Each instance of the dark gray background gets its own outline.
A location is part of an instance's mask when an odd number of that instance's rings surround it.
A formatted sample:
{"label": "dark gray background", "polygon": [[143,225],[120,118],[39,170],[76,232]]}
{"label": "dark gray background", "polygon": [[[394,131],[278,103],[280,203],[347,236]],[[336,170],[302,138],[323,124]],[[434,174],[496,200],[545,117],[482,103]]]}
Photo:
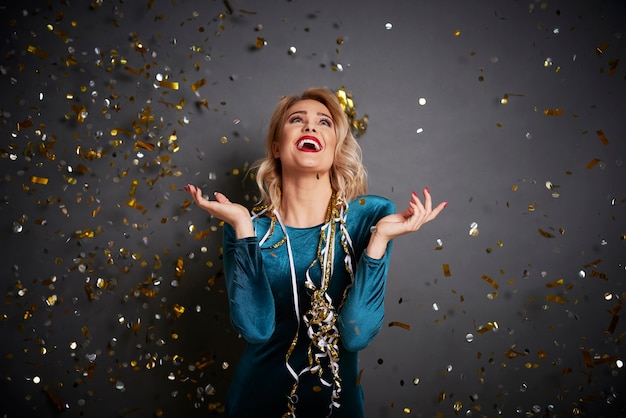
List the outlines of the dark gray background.
{"label": "dark gray background", "polygon": [[[415,234],[395,241],[386,299],[386,323],[400,322],[411,327],[386,326],[360,357],[368,417],[533,416],[625,416],[624,338],[626,331],[620,310],[624,295],[626,233],[624,180],[626,71],[624,38],[626,7],[623,1],[300,1],[99,1],[0,2],[2,29],[0,127],[2,286],[0,370],[0,413],[6,416],[207,416],[220,406],[243,344],[229,324],[219,251],[222,226],[189,203],[181,187],[194,182],[209,192],[218,189],[251,207],[255,199],[254,184],[245,180],[245,167],[260,156],[268,118],[280,97],[315,85],[352,92],[358,118],[369,115],[369,126],[361,139],[372,193],[388,196],[402,209],[412,192],[428,185],[436,201],[450,201],[442,216]],[[179,88],[154,87],[159,74],[179,83]],[[194,93],[190,86],[203,79],[207,82]],[[478,223],[478,236],[468,234],[473,222]],[[138,146],[138,140],[154,145],[153,151]],[[126,130],[113,138],[112,129]]]}

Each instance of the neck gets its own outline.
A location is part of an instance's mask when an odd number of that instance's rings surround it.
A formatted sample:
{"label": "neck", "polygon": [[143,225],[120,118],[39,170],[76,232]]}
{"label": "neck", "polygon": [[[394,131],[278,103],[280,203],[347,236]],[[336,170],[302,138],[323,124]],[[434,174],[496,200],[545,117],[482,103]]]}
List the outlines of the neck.
{"label": "neck", "polygon": [[328,206],[332,193],[332,189],[328,175],[318,175],[314,174],[310,176],[300,176],[289,178],[283,177],[282,188],[281,206],[279,210],[284,223],[289,226],[304,228],[319,225],[325,223]]}

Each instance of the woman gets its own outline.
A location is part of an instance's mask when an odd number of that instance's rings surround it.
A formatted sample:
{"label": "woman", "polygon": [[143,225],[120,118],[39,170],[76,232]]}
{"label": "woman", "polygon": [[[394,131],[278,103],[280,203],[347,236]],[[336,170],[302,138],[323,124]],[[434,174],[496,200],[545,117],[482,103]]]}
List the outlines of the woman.
{"label": "woman", "polygon": [[261,193],[263,206],[254,209],[252,216],[244,206],[229,201],[223,194],[216,192],[214,201],[204,198],[201,190],[191,184],[185,187],[199,207],[225,222],[223,249],[225,274],[233,327],[248,341],[228,393],[226,411],[228,417],[343,417],[358,418],[364,415],[362,390],[358,380],[357,353],[371,342],[381,327],[384,313],[383,301],[392,239],[417,230],[425,223],[434,219],[447,204],[443,202],[433,209],[429,190],[424,188],[424,204],[413,192],[408,206],[402,213],[396,213],[393,203],[382,197],[366,195],[366,173],[362,164],[360,147],[352,135],[347,117],[334,94],[327,89],[313,88],[305,91],[302,95],[283,98],[271,119],[266,144],[266,156],[256,164],[256,179]]}

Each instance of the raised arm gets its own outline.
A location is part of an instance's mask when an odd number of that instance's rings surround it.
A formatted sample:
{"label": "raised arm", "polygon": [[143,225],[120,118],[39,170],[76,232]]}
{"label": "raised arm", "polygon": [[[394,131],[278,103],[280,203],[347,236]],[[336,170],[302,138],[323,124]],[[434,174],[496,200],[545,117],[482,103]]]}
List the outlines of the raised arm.
{"label": "raised arm", "polygon": [[202,190],[192,185],[188,185],[184,188],[193,198],[197,205],[208,212],[213,216],[227,223],[224,229],[223,252],[223,260],[227,290],[229,301],[231,322],[236,330],[247,341],[251,343],[257,343],[265,341],[270,338],[274,331],[275,323],[275,311],[273,295],[264,268],[256,236],[248,210],[242,205],[230,202],[224,195],[218,192],[214,193],[216,200],[211,201],[203,197]]}
{"label": "raised arm", "polygon": [[266,341],[272,336],[275,328],[275,303],[269,282],[265,272],[257,238],[251,237],[236,239],[232,228],[227,225],[224,229],[223,260],[230,310],[231,321],[234,327],[242,336],[245,340],[251,343],[258,343]]}
{"label": "raised arm", "polygon": [[339,328],[342,341],[347,350],[356,351],[363,349],[372,341],[382,326],[384,315],[384,299],[392,239],[405,234],[416,231],[424,224],[434,219],[448,204],[444,202],[432,210],[432,202],[429,190],[425,188],[424,193],[424,204],[421,203],[417,194],[413,192],[408,208],[400,213],[392,213],[396,210],[392,207],[387,208],[372,230],[366,250],[361,256],[355,272],[355,278],[339,317]]}

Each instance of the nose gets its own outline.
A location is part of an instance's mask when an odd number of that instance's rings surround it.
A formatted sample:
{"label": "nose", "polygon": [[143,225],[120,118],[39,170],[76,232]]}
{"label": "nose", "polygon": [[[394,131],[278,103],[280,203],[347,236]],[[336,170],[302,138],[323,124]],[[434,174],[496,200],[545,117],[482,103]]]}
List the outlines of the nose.
{"label": "nose", "polygon": [[307,122],[304,126],[304,130],[307,132],[313,131],[311,132],[316,132],[314,125],[313,127],[308,123]]}

